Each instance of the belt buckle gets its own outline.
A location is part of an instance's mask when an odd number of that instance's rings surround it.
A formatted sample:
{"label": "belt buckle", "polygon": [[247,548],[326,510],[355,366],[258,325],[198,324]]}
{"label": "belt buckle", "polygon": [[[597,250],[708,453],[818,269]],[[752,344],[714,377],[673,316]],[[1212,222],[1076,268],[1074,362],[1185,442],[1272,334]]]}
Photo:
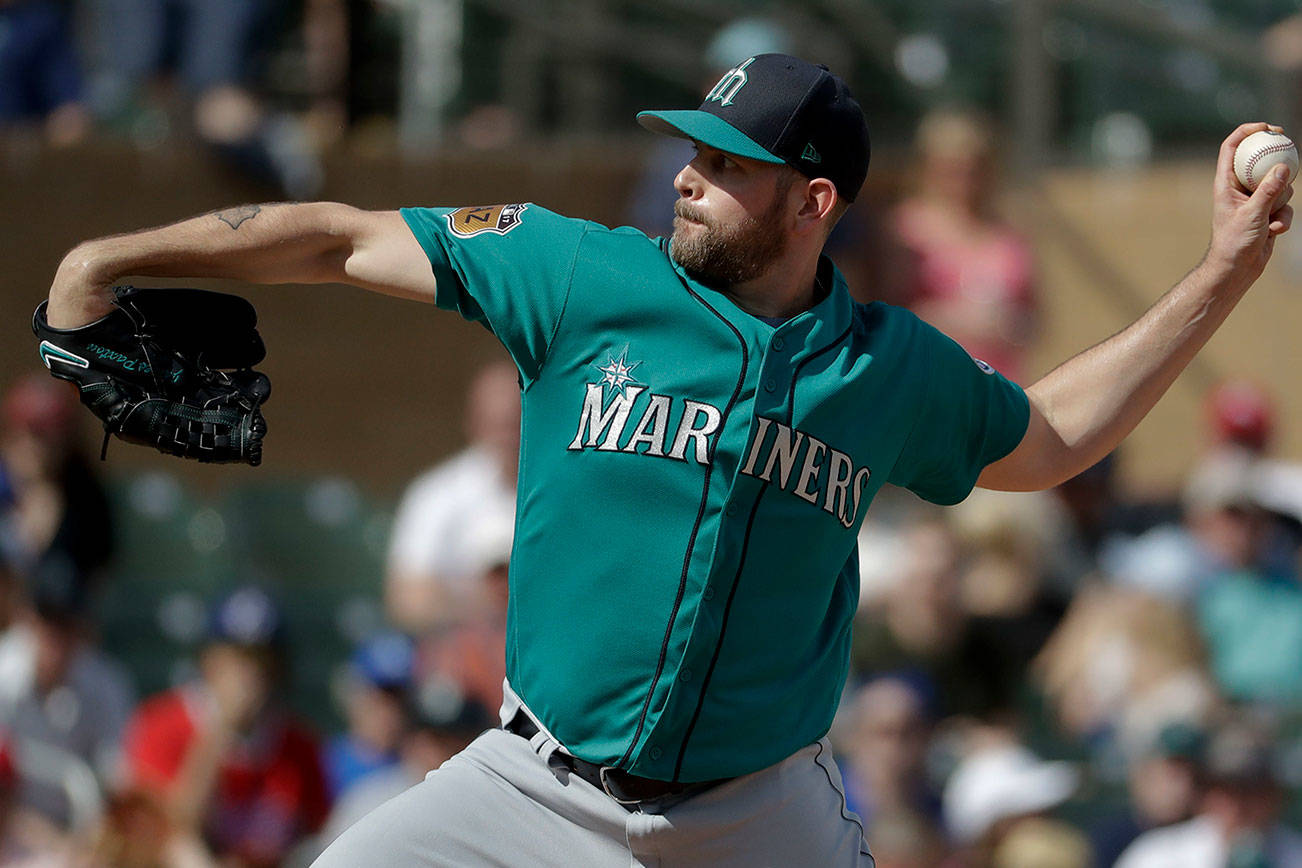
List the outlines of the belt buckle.
{"label": "belt buckle", "polygon": [[610,773],[619,771],[617,768],[604,765],[599,768],[599,777],[603,790],[607,796],[622,806],[629,807],[637,806],[641,803],[642,799],[628,799],[624,795],[618,794],[612,786]]}

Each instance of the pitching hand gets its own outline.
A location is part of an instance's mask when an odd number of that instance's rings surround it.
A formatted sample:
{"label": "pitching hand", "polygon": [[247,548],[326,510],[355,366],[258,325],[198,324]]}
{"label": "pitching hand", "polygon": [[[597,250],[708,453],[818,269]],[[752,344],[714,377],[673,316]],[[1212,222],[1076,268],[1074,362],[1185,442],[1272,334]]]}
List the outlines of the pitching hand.
{"label": "pitching hand", "polygon": [[1287,204],[1293,192],[1285,167],[1276,167],[1251,194],[1242,189],[1235,175],[1234,156],[1237,146],[1250,134],[1265,130],[1283,132],[1280,127],[1258,122],[1241,125],[1225,139],[1220,148],[1213,190],[1212,236],[1205,261],[1225,269],[1246,287],[1260,276],[1272,253],[1276,236],[1288,230],[1293,218],[1293,208]]}

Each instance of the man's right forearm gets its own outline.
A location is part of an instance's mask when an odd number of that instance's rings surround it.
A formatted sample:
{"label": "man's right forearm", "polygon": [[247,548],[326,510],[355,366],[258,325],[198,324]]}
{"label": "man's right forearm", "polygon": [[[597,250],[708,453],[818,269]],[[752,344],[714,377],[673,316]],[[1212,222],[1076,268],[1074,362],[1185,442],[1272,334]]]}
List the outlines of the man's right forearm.
{"label": "man's right forearm", "polygon": [[111,310],[110,286],[127,276],[235,279],[259,283],[317,283],[345,280],[344,264],[353,239],[349,227],[356,209],[334,203],[247,205],[217,211],[159,228],[84,242],[68,253],[61,264],[52,285],[47,316],[50,325],[59,328],[77,327],[99,318]]}

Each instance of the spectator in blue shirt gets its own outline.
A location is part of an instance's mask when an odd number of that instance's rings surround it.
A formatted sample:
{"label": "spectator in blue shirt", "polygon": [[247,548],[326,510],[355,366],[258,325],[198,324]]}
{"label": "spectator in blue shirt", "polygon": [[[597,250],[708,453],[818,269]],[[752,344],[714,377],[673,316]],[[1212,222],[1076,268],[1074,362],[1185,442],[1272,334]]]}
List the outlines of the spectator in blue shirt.
{"label": "spectator in blue shirt", "polygon": [[407,726],[406,696],[413,683],[414,650],[412,642],[404,634],[386,633],[375,636],[358,647],[351,660],[343,700],[347,731],[335,738],[327,747],[325,761],[329,791],[333,800],[371,773],[394,766],[399,762],[399,744]]}

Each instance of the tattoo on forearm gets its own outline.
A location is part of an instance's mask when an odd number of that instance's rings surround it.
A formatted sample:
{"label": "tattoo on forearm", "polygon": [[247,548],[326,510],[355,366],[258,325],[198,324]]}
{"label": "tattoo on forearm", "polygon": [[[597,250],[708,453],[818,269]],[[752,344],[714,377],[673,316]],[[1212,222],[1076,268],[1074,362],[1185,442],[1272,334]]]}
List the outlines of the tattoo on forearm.
{"label": "tattoo on forearm", "polygon": [[238,230],[243,223],[254,218],[262,210],[260,205],[242,205],[215,212],[215,216],[234,230]]}

